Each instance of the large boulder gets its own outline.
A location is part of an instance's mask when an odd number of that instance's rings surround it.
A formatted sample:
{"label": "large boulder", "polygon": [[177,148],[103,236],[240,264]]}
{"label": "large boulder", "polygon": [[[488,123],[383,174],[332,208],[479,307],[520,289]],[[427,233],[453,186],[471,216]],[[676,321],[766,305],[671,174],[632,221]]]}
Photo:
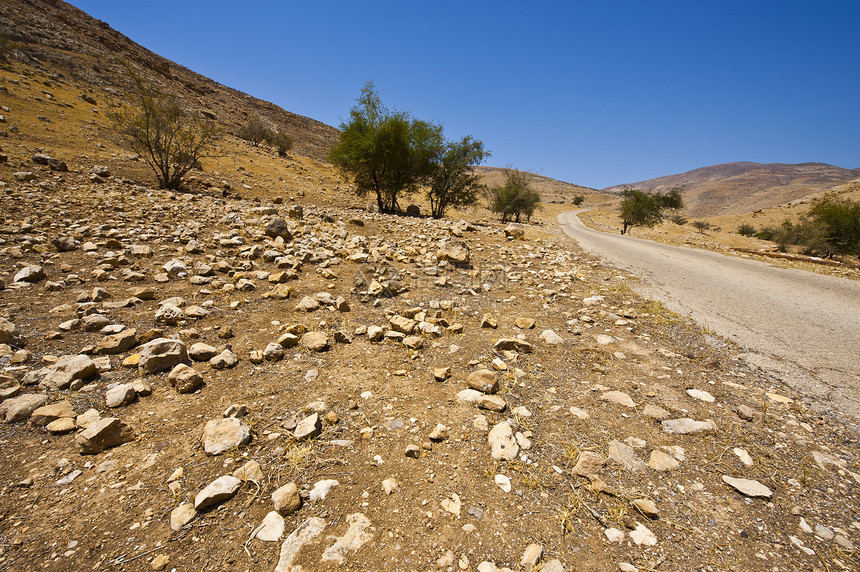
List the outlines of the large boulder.
{"label": "large boulder", "polygon": [[16,347],[20,347],[24,345],[24,339],[15,324],[0,316],[0,344],[5,344]]}
{"label": "large boulder", "polygon": [[0,414],[3,418],[5,423],[12,423],[26,420],[37,409],[46,403],[48,399],[47,395],[37,394],[24,394],[10,399],[9,399],[0,404]]}
{"label": "large boulder", "polygon": [[446,241],[440,245],[436,254],[438,259],[446,261],[456,265],[465,265],[469,263],[470,259],[469,249],[465,242],[459,241]]}
{"label": "large boulder", "polygon": [[281,237],[285,241],[291,240],[291,235],[286,221],[280,217],[275,217],[270,220],[266,226],[265,231],[266,236],[273,238]]}
{"label": "large boulder", "polygon": [[207,422],[204,428],[202,439],[205,452],[210,455],[217,455],[237,448],[248,443],[251,439],[250,428],[237,418],[231,417],[230,418],[214,419]]}
{"label": "large boulder", "polygon": [[98,454],[104,450],[121,444],[124,440],[123,432],[124,426],[118,418],[103,418],[91,424],[83,431],[76,436],[76,442],[81,454]]}
{"label": "large boulder", "polygon": [[97,367],[91,358],[85,355],[71,355],[60,357],[56,363],[37,372],[41,376],[40,387],[46,390],[54,391],[67,389],[74,385],[82,385],[83,381],[98,374]]}
{"label": "large boulder", "polygon": [[152,373],[170,370],[178,364],[188,362],[187,350],[185,343],[180,340],[165,338],[158,338],[141,346],[138,363],[141,373]]}

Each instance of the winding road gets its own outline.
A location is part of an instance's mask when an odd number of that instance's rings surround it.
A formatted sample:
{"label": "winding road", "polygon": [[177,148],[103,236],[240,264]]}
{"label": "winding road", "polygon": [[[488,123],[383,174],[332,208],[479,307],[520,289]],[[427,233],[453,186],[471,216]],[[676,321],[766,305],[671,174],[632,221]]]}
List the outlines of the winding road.
{"label": "winding road", "polygon": [[718,335],[732,340],[744,350],[743,358],[777,376],[807,398],[812,406],[825,410],[833,409],[849,416],[860,425],[860,281],[771,266],[767,263],[700,250],[666,245],[652,241],[587,229],[577,216],[580,211],[571,211],[558,216],[562,230],[588,252],[600,256],[608,263],[641,277],[633,287],[638,293],[661,302],[669,309],[689,316]]}

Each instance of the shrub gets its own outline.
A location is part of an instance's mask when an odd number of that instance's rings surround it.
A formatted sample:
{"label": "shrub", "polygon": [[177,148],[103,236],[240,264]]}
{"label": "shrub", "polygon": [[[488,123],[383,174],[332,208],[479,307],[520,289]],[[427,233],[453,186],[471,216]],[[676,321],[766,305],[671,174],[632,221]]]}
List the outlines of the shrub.
{"label": "shrub", "polygon": [[198,163],[214,146],[220,137],[220,132],[213,123],[205,120],[198,114],[186,111],[175,96],[162,92],[129,69],[128,73],[134,85],[134,93],[139,109],[135,110],[123,109],[108,115],[112,122],[120,143],[138,154],[155,172],[160,188],[176,189],[180,186],[182,177]]}
{"label": "shrub", "polygon": [[244,125],[240,127],[237,133],[238,137],[249,142],[256,147],[262,142],[269,139],[272,135],[272,131],[267,127],[260,117],[254,116],[249,119]]}
{"label": "shrub", "polygon": [[580,206],[584,201],[584,196],[580,195],[576,195],[573,199],[572,201],[575,206]]}
{"label": "shrub", "polygon": [[744,236],[749,237],[753,236],[756,232],[754,226],[748,223],[743,223],[738,226],[737,230],[738,234]]}
{"label": "shrub", "polygon": [[623,223],[622,234],[626,233],[630,226],[643,226],[652,227],[662,222],[667,215],[667,211],[676,211],[683,208],[682,192],[685,188],[680,185],[672,188],[665,194],[643,191],[627,187],[621,191],[622,200],[620,208],[620,215]]}
{"label": "shrub", "polygon": [[707,230],[711,228],[710,222],[697,220],[691,223],[693,227],[695,227],[700,233],[704,233]]}
{"label": "shrub", "polygon": [[678,214],[674,214],[669,217],[671,221],[672,222],[677,225],[681,226],[685,225],[688,221],[689,220],[682,215]]}
{"label": "shrub", "polygon": [[525,173],[511,169],[506,169],[504,173],[505,177],[505,182],[503,186],[491,189],[490,194],[491,201],[490,209],[501,215],[501,221],[506,222],[512,219],[519,223],[523,214],[529,221],[531,216],[539,207],[541,200],[540,194],[535,190],[531,188]]}
{"label": "shrub", "polygon": [[285,156],[289,150],[291,150],[293,145],[293,141],[291,137],[283,132],[279,131],[277,132],[272,132],[269,136],[267,140],[277,151],[279,156]]}

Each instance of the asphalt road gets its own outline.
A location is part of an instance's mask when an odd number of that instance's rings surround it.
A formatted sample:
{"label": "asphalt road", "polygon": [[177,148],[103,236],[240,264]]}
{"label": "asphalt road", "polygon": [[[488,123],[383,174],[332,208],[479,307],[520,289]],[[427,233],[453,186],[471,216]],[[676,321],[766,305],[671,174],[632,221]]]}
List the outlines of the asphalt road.
{"label": "asphalt road", "polygon": [[849,416],[860,426],[860,281],[771,266],[767,263],[695,249],[671,246],[630,236],[596,231],[585,227],[573,211],[558,216],[561,228],[585,250],[601,257],[609,264],[639,276],[641,280],[630,283],[639,294],[661,301],[668,309],[687,315],[719,336],[732,340],[744,350],[744,359],[767,370],[790,385],[817,409],[838,411]]}

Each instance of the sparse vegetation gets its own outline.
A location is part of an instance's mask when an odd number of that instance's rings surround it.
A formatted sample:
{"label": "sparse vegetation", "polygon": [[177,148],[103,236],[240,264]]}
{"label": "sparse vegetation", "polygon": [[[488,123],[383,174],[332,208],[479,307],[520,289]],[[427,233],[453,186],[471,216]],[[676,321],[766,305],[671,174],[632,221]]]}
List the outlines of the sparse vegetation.
{"label": "sparse vegetation", "polygon": [[457,142],[448,142],[440,150],[428,180],[428,196],[431,206],[431,215],[435,218],[442,218],[447,208],[468,206],[476,203],[480,192],[485,187],[479,183],[479,176],[474,174],[472,167],[481,163],[491,154],[484,150],[482,142],[468,136]]}
{"label": "sparse vegetation", "polygon": [[682,226],[688,223],[688,219],[682,215],[678,214],[672,214],[669,218],[674,224]]}
{"label": "sparse vegetation", "polygon": [[272,132],[267,139],[270,144],[275,148],[279,156],[286,156],[287,152],[291,150],[293,145],[293,141],[291,137],[282,131]]}
{"label": "sparse vegetation", "polygon": [[652,227],[661,222],[665,219],[669,211],[676,211],[683,208],[683,201],[682,196],[683,186],[675,186],[665,194],[653,192],[648,192],[626,187],[621,192],[622,199],[620,214],[623,225],[621,233],[625,234],[630,226],[643,226]]}
{"label": "sparse vegetation", "polygon": [[175,96],[163,92],[129,69],[129,76],[133,83],[134,88],[131,94],[137,101],[137,109],[123,108],[109,115],[120,143],[138,154],[155,173],[160,188],[178,189],[183,176],[195,166],[201,158],[206,157],[220,138],[220,132],[212,122],[203,119],[199,114],[187,111]]}
{"label": "sparse vegetation", "polygon": [[256,147],[262,142],[268,140],[273,136],[273,132],[270,130],[259,116],[252,116],[245,124],[241,126],[237,132],[238,137],[247,141]]}
{"label": "sparse vegetation", "polygon": [[524,215],[527,221],[539,207],[541,200],[540,194],[530,186],[526,173],[509,168],[504,171],[505,181],[503,186],[490,189],[490,209],[494,212],[500,214],[502,223],[512,220],[519,222]]}
{"label": "sparse vegetation", "polygon": [[838,254],[860,256],[860,203],[849,199],[841,200],[831,195],[816,201],[810,210],[796,222],[786,219],[777,227],[767,227],[756,233],[757,237],[776,242],[782,252],[790,245],[797,245],[807,254],[828,257]]}
{"label": "sparse vegetation", "polygon": [[743,223],[738,226],[737,230],[738,234],[744,236],[751,237],[757,232],[754,226],[748,223]]}
{"label": "sparse vegetation", "polygon": [[710,222],[700,220],[696,220],[691,223],[693,227],[697,229],[701,233],[703,233],[711,228]]}
{"label": "sparse vegetation", "polygon": [[584,201],[584,196],[580,195],[578,195],[574,197],[572,201],[575,206],[580,206]]}

